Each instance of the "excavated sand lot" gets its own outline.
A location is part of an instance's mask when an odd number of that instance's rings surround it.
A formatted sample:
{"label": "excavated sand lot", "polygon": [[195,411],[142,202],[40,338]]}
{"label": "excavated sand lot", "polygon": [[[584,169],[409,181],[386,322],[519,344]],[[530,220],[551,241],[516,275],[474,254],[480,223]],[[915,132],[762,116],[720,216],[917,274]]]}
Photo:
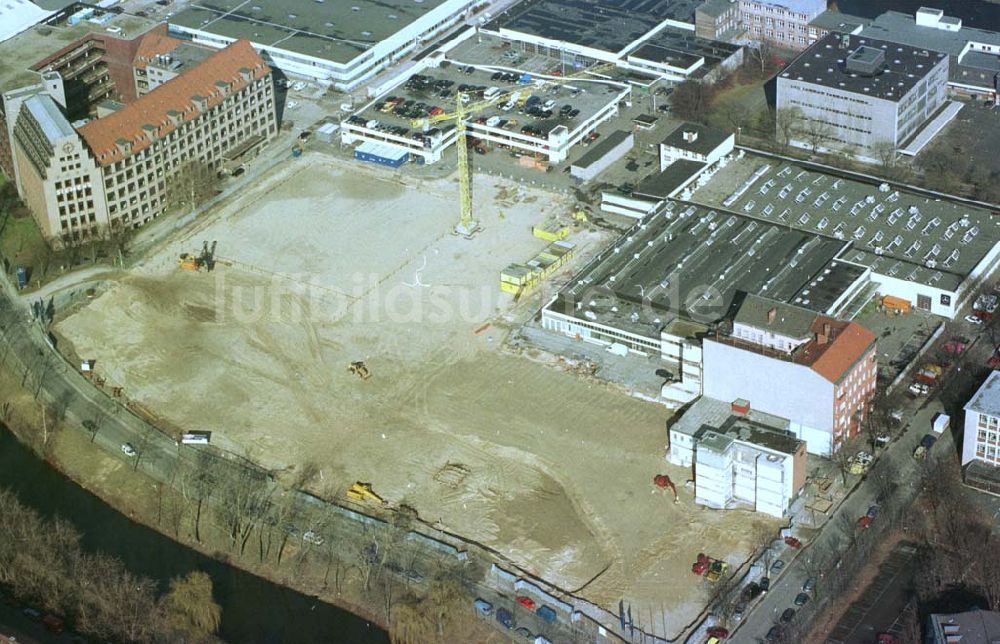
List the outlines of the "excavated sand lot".
{"label": "excavated sand lot", "polygon": [[[458,208],[455,181],[422,182],[378,168],[309,155],[287,165],[192,227],[103,294],[56,325],[57,334],[76,356],[97,359],[97,371],[171,427],[212,430],[213,442],[247,454],[269,467],[290,472],[311,460],[322,468],[323,493],[339,493],[355,481],[368,481],[390,502],[412,505],[423,518],[500,551],[527,570],[612,609],[624,597],[637,620],[671,636],[696,617],[707,599],[707,582],[692,577],[689,566],[700,550],[738,562],[746,553],[758,518],[744,512],[714,512],[694,507],[691,492],[682,488],[679,506],[651,486],[652,475],[666,471],[680,486],[691,474],[664,461],[666,411],[607,386],[500,348],[510,326],[535,311],[528,301],[517,306],[498,287],[498,272],[510,262],[525,262],[546,244],[530,235],[530,225],[572,205],[565,197],[501,185],[493,178],[477,177],[475,201],[485,230],[471,242],[449,234]],[[178,270],[177,254],[199,249],[203,240],[217,240],[220,265],[212,274]],[[571,237],[581,251],[575,266],[609,240],[606,234],[581,231]],[[374,376],[365,383],[347,371],[348,363],[365,359]]]}

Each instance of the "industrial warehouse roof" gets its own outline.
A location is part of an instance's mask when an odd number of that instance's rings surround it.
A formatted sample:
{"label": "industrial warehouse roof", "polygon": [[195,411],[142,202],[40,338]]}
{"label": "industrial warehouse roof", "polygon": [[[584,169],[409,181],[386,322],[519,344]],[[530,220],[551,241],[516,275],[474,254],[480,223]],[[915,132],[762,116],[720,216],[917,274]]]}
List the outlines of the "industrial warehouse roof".
{"label": "industrial warehouse roof", "polygon": [[[700,155],[707,155],[727,140],[732,134],[726,131],[695,123],[683,122],[662,140],[662,144],[671,147],[683,150]],[[692,132],[695,136],[694,141],[688,141],[684,137]]]}
{"label": "industrial warehouse roof", "polygon": [[965,406],[965,410],[1000,417],[1000,371],[993,371]]}
{"label": "industrial warehouse roof", "polygon": [[669,165],[662,171],[649,176],[640,183],[633,192],[633,196],[641,198],[647,197],[657,201],[667,199],[706,167],[705,163],[684,159],[678,159]]}
{"label": "industrial warehouse roof", "polygon": [[561,293],[552,306],[553,310],[659,340],[659,333],[676,317],[703,322],[712,322],[727,316],[737,292],[765,293],[778,300],[787,301],[815,276],[822,272],[843,245],[838,241],[684,203],[668,201],[660,211],[646,218],[594,259]]}
{"label": "industrial warehouse roof", "polygon": [[[709,206],[728,210],[779,225],[816,233],[842,241],[845,250],[837,259],[848,265],[833,272],[859,273],[851,264],[869,268],[875,273],[953,292],[995,246],[1000,238],[1000,218],[993,217],[989,210],[944,198],[922,195],[887,184],[866,183],[852,178],[838,177],[766,157],[747,155],[718,170],[710,183],[695,190],[692,200]],[[805,292],[802,300],[791,300],[809,308],[818,308],[807,302],[811,294]],[[826,290],[828,282],[824,279],[816,293]]]}
{"label": "industrial warehouse roof", "polygon": [[612,53],[619,53],[654,29],[667,19],[694,25],[694,13],[701,0],[526,0],[501,13],[484,28],[491,31],[506,30],[540,37],[549,40],[570,43]]}
{"label": "industrial warehouse roof", "polygon": [[[964,27],[957,31],[950,31],[927,26],[918,26],[913,15],[893,11],[889,11],[881,15],[861,32],[861,36],[868,36],[916,47],[927,47],[950,55],[950,77],[957,82],[986,86],[993,86],[993,72],[1000,71],[1000,32]],[[994,47],[994,55],[977,52],[969,52],[959,58],[970,41]],[[977,73],[980,69],[983,73],[982,77]]]}
{"label": "industrial warehouse roof", "polygon": [[613,132],[596,145],[592,147],[574,163],[571,165],[581,168],[588,168],[602,158],[627,139],[633,135],[629,132],[618,130]]}
{"label": "industrial warehouse roof", "polygon": [[693,32],[668,26],[662,29],[641,44],[638,48],[631,52],[629,56],[657,63],[665,63],[685,69],[698,60],[704,59],[707,68],[724,61],[740,50],[741,46],[723,42],[709,40],[695,36]]}
{"label": "industrial warehouse roof", "polygon": [[[946,54],[924,47],[915,47],[858,35],[839,34],[831,32],[797,57],[780,75],[778,79],[788,79],[870,96],[896,102],[922,81],[935,65],[945,58]],[[878,66],[878,71],[871,76],[848,70],[847,60],[853,56],[865,62],[876,49],[884,52],[884,62]]]}
{"label": "industrial warehouse roof", "polygon": [[804,338],[809,336],[812,324],[817,316],[816,312],[753,294],[747,294],[734,318],[734,322],[764,330],[768,330],[791,338]]}
{"label": "industrial warehouse roof", "polygon": [[260,45],[270,46],[323,59],[344,63],[352,60],[379,42],[386,39],[449,0],[328,0],[255,0],[248,2],[241,0],[204,0],[192,2],[187,8],[171,18],[169,23],[236,39],[244,38]]}
{"label": "industrial warehouse roof", "polygon": [[25,0],[5,0],[0,6],[0,43],[28,29],[51,15],[52,11],[43,10],[35,3]]}
{"label": "industrial warehouse roof", "polygon": [[[219,87],[219,83],[228,84],[230,93],[239,91],[254,80],[264,77],[270,70],[248,41],[240,40],[218,51],[193,68],[156,88],[120,110],[103,118],[94,120],[79,128],[79,132],[93,152],[99,165],[108,165],[124,158],[125,154],[119,147],[119,143],[128,143],[134,153],[148,146],[155,140],[149,130],[151,128],[161,137],[174,130],[178,124],[197,118],[200,114],[193,101],[197,98],[205,99],[208,109],[222,102],[226,95]],[[249,74],[250,80],[245,79],[243,73]]]}

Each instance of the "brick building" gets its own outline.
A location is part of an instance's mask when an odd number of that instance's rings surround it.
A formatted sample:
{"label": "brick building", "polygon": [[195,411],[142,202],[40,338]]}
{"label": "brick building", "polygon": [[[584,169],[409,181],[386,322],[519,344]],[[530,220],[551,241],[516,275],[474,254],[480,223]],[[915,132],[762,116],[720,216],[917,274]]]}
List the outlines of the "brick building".
{"label": "brick building", "polygon": [[[37,65],[44,83],[3,94],[17,190],[36,218],[44,236],[58,244],[76,243],[104,235],[106,231],[139,227],[166,211],[168,186],[181,168],[196,162],[216,171],[237,152],[250,156],[278,132],[271,69],[246,41],[238,41],[218,52],[194,46],[153,31],[131,42],[93,35],[76,42]],[[69,114],[85,114],[88,120],[71,122]],[[130,74],[123,73],[124,60],[129,59]]]}
{"label": "brick building", "polygon": [[730,333],[720,333],[703,341],[703,392],[705,396],[724,401],[744,400],[753,409],[789,420],[789,431],[806,443],[808,452],[826,456],[837,450],[843,442],[857,434],[876,387],[876,338],[870,331],[855,323],[842,321],[789,305],[760,298],[748,298],[740,308]]}

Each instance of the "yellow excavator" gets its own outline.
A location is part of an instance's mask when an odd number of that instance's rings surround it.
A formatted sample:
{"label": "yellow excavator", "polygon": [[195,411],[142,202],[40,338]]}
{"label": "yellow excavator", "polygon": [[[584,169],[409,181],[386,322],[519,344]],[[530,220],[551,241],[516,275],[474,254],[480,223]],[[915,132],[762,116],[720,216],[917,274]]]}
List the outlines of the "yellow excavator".
{"label": "yellow excavator", "polygon": [[350,363],[348,369],[351,373],[356,375],[365,381],[372,377],[369,369],[364,361],[356,361]]}

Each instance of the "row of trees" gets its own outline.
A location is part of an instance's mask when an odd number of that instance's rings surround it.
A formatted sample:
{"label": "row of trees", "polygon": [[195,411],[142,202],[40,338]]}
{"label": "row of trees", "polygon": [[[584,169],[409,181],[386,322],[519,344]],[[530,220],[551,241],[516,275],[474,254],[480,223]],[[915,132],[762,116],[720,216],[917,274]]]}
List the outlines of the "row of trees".
{"label": "row of trees", "polygon": [[[469,562],[460,562],[443,554],[433,554],[409,537],[418,515],[403,504],[383,522],[361,523],[338,515],[318,499],[312,503],[272,482],[264,474],[223,461],[204,451],[193,461],[176,461],[169,484],[160,486],[155,517],[161,527],[179,539],[190,537],[205,547],[217,549],[251,569],[286,582],[304,592],[344,597],[373,611],[374,615],[389,625],[393,641],[411,643],[459,641],[471,637],[478,625],[470,608],[476,582],[483,578],[482,566]],[[317,466],[307,463],[290,482],[292,489],[311,489],[320,483]],[[321,497],[341,497],[342,490],[322,486]]]}
{"label": "row of trees", "polygon": [[172,581],[168,592],[161,595],[154,580],[133,574],[117,559],[105,554],[88,552],[81,546],[81,536],[68,521],[57,519],[47,520],[22,504],[12,492],[0,488],[0,583],[17,597],[49,612],[67,617],[79,633],[99,638],[127,642],[196,642],[213,641],[221,620],[221,608],[213,601],[211,577],[199,570]]}

